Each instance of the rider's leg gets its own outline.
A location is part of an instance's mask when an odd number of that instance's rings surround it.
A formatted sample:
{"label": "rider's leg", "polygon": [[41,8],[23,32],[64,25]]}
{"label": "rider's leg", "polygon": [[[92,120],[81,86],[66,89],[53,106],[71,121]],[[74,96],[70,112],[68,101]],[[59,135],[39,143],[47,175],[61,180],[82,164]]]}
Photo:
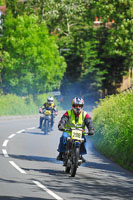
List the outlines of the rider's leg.
{"label": "rider's leg", "polygon": [[40,116],[40,121],[39,128],[43,127],[42,126],[42,123],[44,118]]}
{"label": "rider's leg", "polygon": [[62,160],[62,156],[65,151],[65,146],[67,141],[67,137],[70,135],[66,132],[63,132],[62,136],[60,138],[60,142],[57,150],[59,153],[57,157],[57,160]]}
{"label": "rider's leg", "polygon": [[82,161],[82,162],[86,162],[85,157],[84,159],[83,155],[87,154],[86,143],[86,139],[84,135],[81,137],[84,138],[84,141],[81,145],[80,153]]}

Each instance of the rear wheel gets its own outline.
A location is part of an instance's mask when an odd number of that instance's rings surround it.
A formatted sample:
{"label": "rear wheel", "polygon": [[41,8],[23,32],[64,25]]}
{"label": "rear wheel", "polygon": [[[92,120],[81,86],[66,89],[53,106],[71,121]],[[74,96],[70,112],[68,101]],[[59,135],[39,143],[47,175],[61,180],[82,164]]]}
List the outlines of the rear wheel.
{"label": "rear wheel", "polygon": [[78,166],[79,155],[80,151],[79,148],[76,148],[72,158],[71,171],[71,175],[73,178],[76,174],[76,173]]}

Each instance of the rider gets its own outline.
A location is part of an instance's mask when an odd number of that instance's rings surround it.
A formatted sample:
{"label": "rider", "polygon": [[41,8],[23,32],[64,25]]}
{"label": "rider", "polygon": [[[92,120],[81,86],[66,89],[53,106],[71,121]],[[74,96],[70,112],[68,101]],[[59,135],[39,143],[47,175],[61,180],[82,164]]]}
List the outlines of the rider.
{"label": "rider", "polygon": [[[63,160],[63,154],[65,151],[65,146],[67,141],[67,137],[68,137],[70,133],[69,134],[66,130],[65,132],[65,128],[70,128],[75,127],[82,128],[84,131],[86,126],[88,130],[88,135],[93,135],[94,133],[94,129],[93,124],[91,118],[91,117],[87,112],[83,111],[84,101],[83,99],[79,97],[75,97],[72,101],[72,109],[67,111],[66,112],[61,118],[61,119],[58,125],[58,129],[61,131],[64,131],[61,137],[60,138],[60,142],[57,150],[59,153],[58,157],[57,155],[57,160]],[[81,156],[82,162],[85,162],[85,160],[82,155],[87,154],[86,148],[85,147],[86,139],[83,133],[82,137],[85,139],[80,152]]]}
{"label": "rider", "polygon": [[[41,106],[43,107],[40,107],[39,112],[40,113],[41,113],[45,110],[51,110],[51,114],[52,112],[51,117],[51,127],[52,129],[54,124],[54,120],[53,117],[54,119],[53,113],[54,111],[56,115],[57,113],[57,109],[54,103],[54,101],[53,97],[48,97],[47,100],[48,101]],[[44,119],[41,115],[40,118],[40,124],[39,128],[41,129],[43,120]]]}

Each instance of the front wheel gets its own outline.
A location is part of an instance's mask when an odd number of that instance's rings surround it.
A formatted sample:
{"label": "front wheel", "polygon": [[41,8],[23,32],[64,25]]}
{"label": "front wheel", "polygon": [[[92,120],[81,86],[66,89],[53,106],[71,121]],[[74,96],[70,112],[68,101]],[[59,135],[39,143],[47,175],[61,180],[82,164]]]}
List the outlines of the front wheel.
{"label": "front wheel", "polygon": [[68,158],[67,161],[65,164],[66,164],[65,168],[65,172],[68,173],[70,173],[71,165],[70,160]]}
{"label": "front wheel", "polygon": [[49,121],[47,120],[45,120],[44,129],[44,134],[48,134],[49,125]]}
{"label": "front wheel", "polygon": [[76,148],[74,153],[72,157],[71,171],[71,175],[73,178],[76,174],[77,169],[78,167],[78,163],[80,152],[79,148]]}

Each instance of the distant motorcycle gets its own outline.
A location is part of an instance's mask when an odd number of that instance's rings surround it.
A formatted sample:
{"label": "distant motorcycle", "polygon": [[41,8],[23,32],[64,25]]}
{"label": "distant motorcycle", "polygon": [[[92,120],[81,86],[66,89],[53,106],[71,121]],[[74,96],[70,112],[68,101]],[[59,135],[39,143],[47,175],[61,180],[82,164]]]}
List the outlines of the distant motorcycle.
{"label": "distant motorcycle", "polygon": [[71,128],[72,135],[67,138],[66,151],[63,155],[63,161],[65,168],[65,172],[69,173],[69,171],[71,175],[73,178],[76,174],[77,168],[81,165],[82,161],[80,157],[80,153],[81,145],[84,141],[84,138],[82,138],[82,131],[81,129],[77,129],[73,128],[72,130]]}
{"label": "distant motorcycle", "polygon": [[53,112],[51,109],[46,109],[42,111],[43,117],[44,119],[43,120],[41,130],[45,133],[43,134],[48,134],[48,132],[52,130],[52,128],[53,124],[51,124],[51,120],[53,123],[54,118],[57,114],[57,112]]}
{"label": "distant motorcycle", "polygon": [[43,120],[41,130],[45,133],[43,134],[48,134],[49,130],[50,132],[51,126],[51,110],[43,110],[42,114],[43,112],[43,117],[44,119]]}

